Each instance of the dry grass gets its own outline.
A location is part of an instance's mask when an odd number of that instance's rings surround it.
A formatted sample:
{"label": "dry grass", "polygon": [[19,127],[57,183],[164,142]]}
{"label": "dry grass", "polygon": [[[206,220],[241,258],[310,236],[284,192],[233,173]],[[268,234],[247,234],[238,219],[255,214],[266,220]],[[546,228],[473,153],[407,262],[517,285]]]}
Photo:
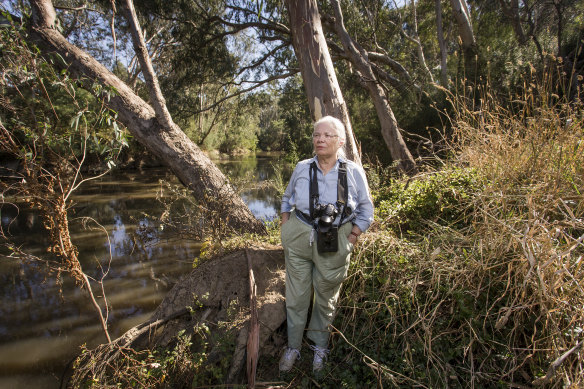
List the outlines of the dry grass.
{"label": "dry grass", "polygon": [[550,79],[546,78],[541,82],[526,86],[524,94],[505,106],[484,92],[480,109],[468,108],[468,99],[454,100],[455,112],[451,119],[455,132],[452,167],[476,170],[483,189],[472,198],[456,205],[464,209],[465,222],[451,225],[427,221],[427,228],[409,237],[409,243],[390,236],[386,230],[372,231],[360,247],[342,298],[339,331],[342,335],[336,344],[340,365],[360,358],[368,368],[371,384],[409,387],[415,385],[422,387],[584,387],[584,265],[584,130],[581,103],[565,103],[549,89]]}
{"label": "dry grass", "polygon": [[[517,371],[533,384],[551,384],[557,386],[583,385],[584,367],[581,349],[584,321],[584,300],[582,256],[584,252],[584,130],[581,103],[564,103],[552,93],[538,93],[550,83],[547,77],[538,87],[531,83],[520,98],[515,100],[515,108],[504,107],[486,94],[482,110],[471,111],[460,105],[455,120],[459,150],[458,163],[477,168],[488,184],[474,202],[475,212],[472,231],[466,237],[472,244],[474,255],[479,260],[471,280],[477,280],[486,271],[492,271],[495,278],[490,282],[506,286],[484,312],[484,323],[494,324],[494,331],[505,334],[506,345],[512,356],[503,373],[507,377]],[[488,286],[479,287],[468,284],[475,293],[488,293]],[[550,363],[570,351],[562,364],[555,366]]]}

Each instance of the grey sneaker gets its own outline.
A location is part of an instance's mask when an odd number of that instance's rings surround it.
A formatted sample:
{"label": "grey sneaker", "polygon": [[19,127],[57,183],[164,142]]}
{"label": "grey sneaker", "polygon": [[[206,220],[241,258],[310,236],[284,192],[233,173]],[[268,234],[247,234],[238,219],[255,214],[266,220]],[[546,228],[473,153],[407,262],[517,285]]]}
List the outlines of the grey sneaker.
{"label": "grey sneaker", "polygon": [[330,351],[328,349],[320,347],[315,345],[313,347],[311,344],[310,348],[314,351],[313,368],[313,372],[319,372],[324,366],[324,364]]}
{"label": "grey sneaker", "polygon": [[300,359],[300,353],[298,349],[290,348],[288,346],[280,359],[279,364],[279,368],[280,372],[287,372],[291,370],[296,360]]}

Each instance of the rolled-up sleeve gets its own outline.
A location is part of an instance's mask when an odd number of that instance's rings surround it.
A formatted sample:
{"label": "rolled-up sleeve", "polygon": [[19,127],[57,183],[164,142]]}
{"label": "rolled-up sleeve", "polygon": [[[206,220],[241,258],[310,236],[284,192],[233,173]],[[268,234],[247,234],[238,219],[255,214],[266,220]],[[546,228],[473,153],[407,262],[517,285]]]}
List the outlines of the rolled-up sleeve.
{"label": "rolled-up sleeve", "polygon": [[287,187],[282,197],[281,206],[281,213],[287,212],[291,212],[293,206],[294,200],[293,198],[294,194],[295,182],[298,176],[298,165],[294,170],[291,177]]}

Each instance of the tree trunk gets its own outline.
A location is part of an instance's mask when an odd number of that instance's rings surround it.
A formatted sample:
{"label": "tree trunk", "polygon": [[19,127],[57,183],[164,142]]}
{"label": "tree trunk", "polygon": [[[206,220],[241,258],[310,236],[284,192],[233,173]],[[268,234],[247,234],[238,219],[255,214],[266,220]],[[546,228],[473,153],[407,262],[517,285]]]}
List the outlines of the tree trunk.
{"label": "tree trunk", "polygon": [[419,62],[421,67],[429,78],[432,84],[434,83],[434,79],[432,74],[427,64],[423,50],[423,47],[420,40],[418,32],[417,11],[415,1],[411,0],[410,5],[412,9],[413,27],[413,36],[409,37],[416,46],[416,50]]}
{"label": "tree trunk", "polygon": [[170,128],[175,125],[167,108],[166,103],[159,85],[158,79],[154,71],[153,66],[144,39],[135,10],[134,5],[132,0],[126,0],[126,13],[130,28],[134,50],[141,67],[144,78],[149,91],[151,103],[155,112],[157,120],[165,127]]}
{"label": "tree trunk", "polygon": [[449,88],[448,78],[447,71],[447,50],[445,41],[444,37],[442,17],[442,11],[441,0],[435,0],[435,6],[437,29],[437,35],[440,49],[441,67],[441,82],[443,87],[447,89]]}
{"label": "tree trunk", "polygon": [[557,57],[561,57],[565,55],[563,48],[563,38],[562,40],[564,27],[563,18],[563,11],[562,6],[563,1],[559,1],[554,1],[553,4],[555,8],[558,20],[557,25],[557,45],[558,47],[556,55]]}
{"label": "tree trunk", "polygon": [[397,162],[400,170],[405,173],[411,175],[415,174],[417,170],[415,162],[402,137],[396,120],[385,92],[379,83],[375,82],[376,78],[366,53],[357,43],[352,40],[345,28],[340,3],[336,0],[331,0],[331,4],[334,10],[335,16],[335,28],[344,48],[345,52],[349,55],[351,61],[364,80],[365,85],[374,103],[375,108],[380,121],[382,134],[393,160]]}
{"label": "tree trunk", "polygon": [[451,5],[453,9],[453,13],[459,29],[459,35],[461,39],[465,63],[464,64],[467,79],[471,81],[472,84],[476,83],[477,68],[478,60],[477,62],[478,50],[471,22],[469,11],[464,0],[451,0]]}
{"label": "tree trunk", "polygon": [[[533,41],[535,45],[541,60],[543,63],[544,55],[542,47],[535,34],[536,28],[532,12],[533,8],[529,6],[529,4],[524,1],[523,7],[520,8],[518,0],[510,0],[509,3],[505,0],[499,0],[499,3],[504,14],[511,23],[515,32],[519,45],[525,46],[530,38]],[[528,26],[527,30],[523,29],[523,22]],[[524,10],[525,14],[521,16],[521,10]]]}
{"label": "tree trunk", "polygon": [[506,0],[499,0],[499,3],[504,14],[508,19],[511,23],[515,32],[519,45],[523,46],[529,41],[523,29],[521,22],[521,17],[519,11],[519,5],[518,0],[511,0],[508,5]]}
{"label": "tree trunk", "polygon": [[317,120],[324,116],[329,115],[336,117],[345,124],[346,132],[346,150],[348,158],[360,164],[361,160],[360,155],[352,129],[349,118],[348,110],[339,86],[323,32],[317,5],[315,0],[286,0],[286,5],[289,13],[293,47],[299,62],[304,85],[309,102],[309,105],[313,120]]}
{"label": "tree trunk", "polygon": [[46,55],[56,54],[66,62],[60,64],[75,76],[86,79],[86,87],[90,88],[94,81],[101,83],[106,91],[115,90],[115,95],[108,100],[109,107],[117,112],[120,121],[127,127],[134,137],[154,155],[161,159],[193,193],[198,201],[212,209],[229,226],[239,231],[265,233],[265,226],[252,213],[221,172],[197,146],[174,123],[170,126],[164,126],[157,120],[154,110],[138,96],[124,83],[88,54],[70,43],[53,27],[56,15],[50,0],[31,0],[33,16],[32,36],[40,45]]}

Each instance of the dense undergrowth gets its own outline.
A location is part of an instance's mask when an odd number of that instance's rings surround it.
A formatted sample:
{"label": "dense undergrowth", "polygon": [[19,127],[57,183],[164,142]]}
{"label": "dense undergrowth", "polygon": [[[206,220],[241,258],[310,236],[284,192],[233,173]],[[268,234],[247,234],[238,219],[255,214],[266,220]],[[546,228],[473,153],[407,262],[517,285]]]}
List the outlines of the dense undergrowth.
{"label": "dense undergrowth", "polygon": [[460,104],[452,120],[457,142],[451,146],[454,157],[439,170],[432,170],[410,181],[394,180],[376,190],[377,223],[358,248],[340,301],[329,374],[330,387],[396,386],[401,387],[582,387],[584,383],[584,357],[582,349],[584,318],[584,244],[584,134],[581,105],[553,103],[530,91],[516,109],[501,106],[493,99],[485,99],[482,110],[471,110]]}
{"label": "dense undergrowth", "polygon": [[[437,168],[427,167],[424,173],[410,179],[390,178],[383,169],[369,168],[376,208],[376,221],[355,250],[348,278],[344,283],[331,340],[331,352],[325,372],[318,380],[311,376],[310,353],[303,349],[301,361],[290,377],[278,377],[276,356],[260,356],[257,381],[272,387],[368,388],[373,387],[469,388],[524,387],[575,388],[584,386],[584,265],[584,130],[581,104],[547,100],[528,89],[516,105],[505,105],[484,93],[481,109],[469,109],[466,101],[453,100],[456,114],[449,118],[455,130],[449,159]],[[190,376],[181,378],[172,351],[158,351],[162,361],[149,356],[142,365],[145,382],[161,386],[168,385],[168,378],[190,384],[222,384],[220,370],[205,371],[205,353],[181,362]],[[279,243],[279,228],[275,223],[266,239],[271,243]],[[231,249],[246,242],[240,237],[224,243],[223,249]],[[133,369],[133,379],[125,382],[140,382],[141,370]]]}

